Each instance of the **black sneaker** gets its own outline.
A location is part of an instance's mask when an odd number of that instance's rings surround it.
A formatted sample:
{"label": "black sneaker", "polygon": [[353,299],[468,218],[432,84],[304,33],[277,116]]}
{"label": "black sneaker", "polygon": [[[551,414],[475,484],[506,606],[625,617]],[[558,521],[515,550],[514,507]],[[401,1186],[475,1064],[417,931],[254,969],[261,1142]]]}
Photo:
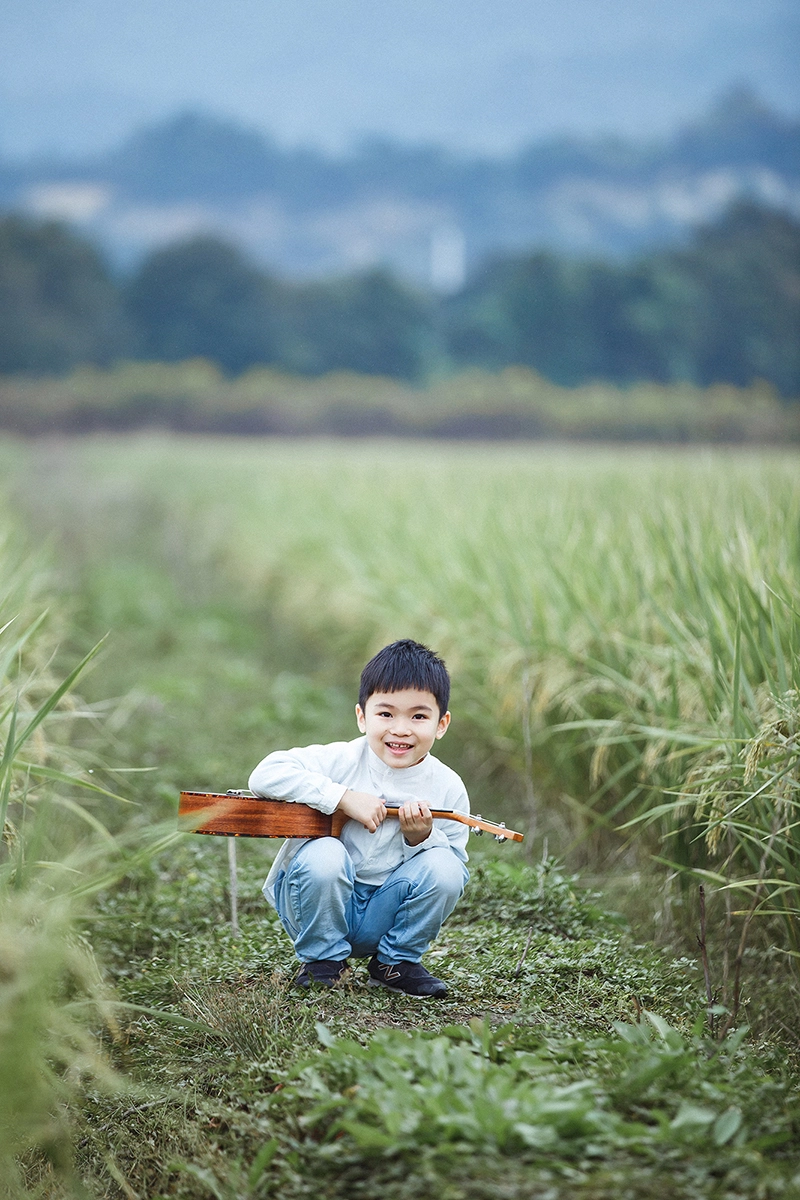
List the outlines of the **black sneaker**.
{"label": "black sneaker", "polygon": [[417,997],[444,998],[447,994],[446,984],[429,973],[420,963],[410,962],[401,962],[393,964],[382,964],[377,957],[373,956],[368,965],[369,979],[367,984],[371,987],[384,987],[391,991]]}
{"label": "black sneaker", "polygon": [[314,983],[330,988],[341,979],[348,968],[347,960],[342,961],[328,960],[321,960],[303,964],[301,969],[296,979],[297,984],[307,989]]}

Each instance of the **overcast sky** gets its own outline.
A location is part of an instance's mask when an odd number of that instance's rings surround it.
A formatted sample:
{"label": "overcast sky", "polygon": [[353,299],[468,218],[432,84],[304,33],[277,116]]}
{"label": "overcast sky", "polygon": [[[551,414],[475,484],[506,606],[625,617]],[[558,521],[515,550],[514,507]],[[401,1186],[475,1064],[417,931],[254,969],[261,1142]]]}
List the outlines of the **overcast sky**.
{"label": "overcast sky", "polygon": [[612,132],[640,137],[657,136],[702,113],[728,86],[747,82],[781,112],[800,114],[800,0],[2,0],[0,11],[0,152],[17,155],[43,150],[71,153],[111,145],[139,124],[190,108],[226,115],[270,133],[279,141],[340,149],[369,133],[443,143],[456,149],[501,151],[556,132]]}

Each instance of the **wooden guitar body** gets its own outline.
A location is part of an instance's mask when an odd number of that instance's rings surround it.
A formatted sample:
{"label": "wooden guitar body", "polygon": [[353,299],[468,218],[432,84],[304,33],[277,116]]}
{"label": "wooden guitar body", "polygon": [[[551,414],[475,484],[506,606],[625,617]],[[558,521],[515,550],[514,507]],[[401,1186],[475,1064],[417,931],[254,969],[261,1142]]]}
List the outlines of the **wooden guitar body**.
{"label": "wooden guitar body", "polygon": [[333,836],[338,837],[347,818],[341,813],[325,814],[304,804],[265,799],[245,795],[196,792],[180,792],[179,817],[195,817],[202,813],[201,823],[194,828],[193,832],[217,835],[265,838],[299,838]]}
{"label": "wooden guitar body", "polygon": [[[348,817],[337,811],[328,816],[305,804],[256,797],[242,792],[217,793],[181,791],[178,813],[187,831],[213,835],[267,838],[309,838],[329,836],[338,837]],[[431,810],[434,818],[452,820],[468,825],[473,832],[490,832],[499,840],[523,841],[523,835],[502,825],[483,820],[479,815],[474,816],[448,810]],[[387,805],[387,817],[397,817],[397,809]]]}

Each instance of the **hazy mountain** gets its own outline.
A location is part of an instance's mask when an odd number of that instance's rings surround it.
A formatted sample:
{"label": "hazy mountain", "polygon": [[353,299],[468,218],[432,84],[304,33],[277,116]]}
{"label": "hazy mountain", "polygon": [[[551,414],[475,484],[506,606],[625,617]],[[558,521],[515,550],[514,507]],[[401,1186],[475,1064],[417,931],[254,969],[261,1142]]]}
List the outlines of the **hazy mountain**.
{"label": "hazy mountain", "polygon": [[537,246],[578,254],[621,255],[682,238],[690,228],[714,218],[738,197],[800,213],[800,121],[776,115],[744,88],[726,95],[708,115],[656,145],[613,139],[562,138],[538,143],[506,158],[459,157],[435,146],[416,146],[374,139],[347,155],[333,157],[316,150],[282,149],[261,134],[209,115],[190,112],[138,132],[113,151],[82,161],[7,162],[0,164],[0,206],[67,219],[98,240],[118,263],[131,263],[149,249],[205,231],[223,235],[278,272],[293,277],[338,274],[385,263],[406,277],[445,291],[458,289],[471,267],[495,254]]}

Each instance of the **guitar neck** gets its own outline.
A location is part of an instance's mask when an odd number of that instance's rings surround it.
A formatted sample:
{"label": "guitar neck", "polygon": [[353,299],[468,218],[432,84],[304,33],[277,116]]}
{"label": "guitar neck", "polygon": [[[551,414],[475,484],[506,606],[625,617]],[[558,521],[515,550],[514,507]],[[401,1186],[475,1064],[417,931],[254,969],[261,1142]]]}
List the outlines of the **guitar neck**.
{"label": "guitar neck", "polygon": [[[523,841],[524,835],[516,831],[508,829],[505,824],[492,822],[483,819],[479,814],[473,815],[447,809],[431,809],[431,814],[434,819],[441,819],[452,820],[467,825],[475,834],[485,832],[493,834],[499,840]],[[387,816],[398,817],[397,806],[387,803]]]}

